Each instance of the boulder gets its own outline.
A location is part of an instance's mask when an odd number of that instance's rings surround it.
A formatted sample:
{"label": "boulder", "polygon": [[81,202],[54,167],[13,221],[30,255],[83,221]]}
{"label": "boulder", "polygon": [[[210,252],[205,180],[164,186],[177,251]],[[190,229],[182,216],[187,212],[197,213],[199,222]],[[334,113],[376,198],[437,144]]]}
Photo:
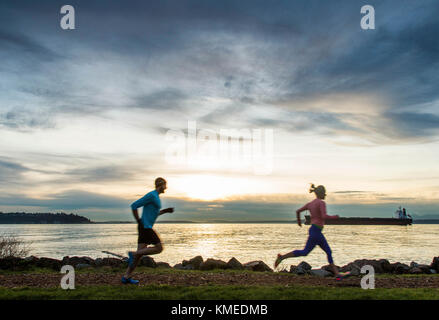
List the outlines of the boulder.
{"label": "boulder", "polygon": [[83,264],[94,265],[95,263],[95,262],[92,258],[84,256],[80,257],[76,256],[71,257],[67,256],[62,259],[62,265],[71,265],[75,267],[79,264]]}
{"label": "boulder", "polygon": [[18,257],[14,257],[10,256],[11,257],[7,257],[0,259],[0,269],[6,270],[10,269],[14,269],[21,265],[23,259]]}
{"label": "boulder", "polygon": [[379,260],[384,262],[381,262],[382,270],[383,268],[383,273],[392,273],[394,271],[394,267],[392,265],[388,260],[383,259]]}
{"label": "boulder", "polygon": [[194,269],[199,270],[201,265],[203,262],[203,258],[200,256],[196,256],[188,261],[186,260],[183,261],[182,264],[185,267],[192,266],[191,270],[192,269]]}
{"label": "boulder", "polygon": [[368,265],[372,266],[374,268],[374,272],[377,273],[384,273],[384,269],[382,266],[382,261],[387,261],[383,259],[381,260],[374,260],[366,259],[362,259],[360,260],[355,260],[353,263],[361,269],[363,266]]}
{"label": "boulder", "polygon": [[62,265],[63,265],[62,261],[55,259],[43,257],[36,262],[36,266],[44,268],[49,268],[60,271]]}
{"label": "boulder", "polygon": [[223,269],[227,269],[228,267],[227,263],[221,260],[218,260],[209,258],[200,265],[200,270],[204,270]]}
{"label": "boulder", "polygon": [[306,262],[305,261],[301,261],[303,262],[299,263],[298,268],[302,268],[304,270],[310,271],[312,268],[312,266]]}
{"label": "boulder", "polygon": [[184,270],[184,268],[182,264],[183,263],[179,263],[175,265],[174,266],[173,268],[175,269]]}
{"label": "boulder", "polygon": [[244,267],[236,258],[232,257],[227,263],[228,268],[236,270],[240,270],[244,269]]}
{"label": "boulder", "polygon": [[357,276],[361,275],[361,269],[359,268],[354,267],[349,271],[351,276]]}
{"label": "boulder", "polygon": [[430,269],[432,269],[436,271],[437,272],[439,272],[439,257],[434,257],[430,266]]}
{"label": "boulder", "polygon": [[333,276],[333,273],[328,271],[324,269],[311,269],[310,271],[311,275],[317,276],[320,277],[329,277]]}
{"label": "boulder", "polygon": [[390,263],[387,259],[374,260],[368,259],[359,259],[340,268],[341,273],[342,272],[352,272],[356,273],[361,274],[361,268],[366,265],[369,265],[373,267],[375,273],[384,273],[386,272],[391,273],[393,269]]}
{"label": "boulder", "polygon": [[419,265],[418,268],[420,268],[423,274],[430,274],[432,273],[431,270],[428,265]]}
{"label": "boulder", "polygon": [[410,266],[407,265],[402,263],[397,262],[397,263],[390,264],[393,266],[393,273],[400,274],[408,274],[410,271]]}
{"label": "boulder", "polygon": [[[328,264],[329,265],[325,265],[320,268],[331,273],[332,275],[333,273],[332,267]],[[336,268],[339,270],[342,268],[336,265]]]}
{"label": "boulder", "polygon": [[390,268],[390,262],[386,259],[382,259],[378,260],[378,261],[381,267],[382,271],[382,273],[387,273]]}
{"label": "boulder", "polygon": [[157,265],[153,258],[152,258],[148,256],[142,256],[142,257],[139,262],[139,265],[142,266],[153,268],[156,268],[157,266]]}
{"label": "boulder", "polygon": [[409,273],[412,274],[421,274],[423,273],[421,269],[417,267],[413,267],[409,269]]}
{"label": "boulder", "polygon": [[34,256],[30,256],[25,258],[24,257],[23,262],[24,262],[29,265],[34,265],[38,262],[39,258]]}
{"label": "boulder", "polygon": [[104,266],[103,261],[103,259],[101,258],[97,258],[94,260],[94,264],[97,268],[98,267]]}
{"label": "boulder", "polygon": [[[292,265],[291,264],[289,272],[295,274],[300,275],[311,274],[312,266],[307,263],[303,261],[298,266]],[[326,269],[325,271],[327,271]]]}
{"label": "boulder", "polygon": [[76,269],[80,269],[91,268],[92,266],[93,265],[80,263],[76,265],[75,268]]}
{"label": "boulder", "polygon": [[157,268],[171,268],[170,264],[165,262],[156,262]]}
{"label": "boulder", "polygon": [[117,258],[107,257],[102,259],[102,266],[119,267],[124,265],[125,264],[122,260]]}
{"label": "boulder", "polygon": [[[430,267],[431,266],[423,264],[419,264],[417,263],[412,261],[410,265],[410,267],[411,269],[416,268],[420,269],[422,274],[431,274]],[[410,273],[412,273],[411,271]]]}
{"label": "boulder", "polygon": [[262,261],[253,261],[246,263],[243,265],[245,269],[254,271],[263,272],[273,272],[273,270],[266,264]]}
{"label": "boulder", "polygon": [[351,275],[356,276],[357,276],[361,274],[361,270],[360,266],[354,263],[349,263],[349,264],[344,266],[340,268],[339,269],[340,272],[350,272]]}
{"label": "boulder", "polygon": [[311,269],[312,271],[312,266],[306,262],[304,261],[302,261],[297,267],[295,271],[295,273],[299,275],[310,274]]}

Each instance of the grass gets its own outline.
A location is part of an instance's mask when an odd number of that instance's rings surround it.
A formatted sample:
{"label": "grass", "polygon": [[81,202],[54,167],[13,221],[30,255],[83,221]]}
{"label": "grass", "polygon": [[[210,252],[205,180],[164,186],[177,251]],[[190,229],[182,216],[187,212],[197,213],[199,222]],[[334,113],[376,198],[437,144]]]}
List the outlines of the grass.
{"label": "grass", "polygon": [[[136,268],[135,273],[156,274],[194,274],[217,273],[237,274],[250,273],[254,273],[253,271],[245,270],[218,269],[206,271],[194,270],[184,270],[169,268],[152,268],[140,266]],[[123,273],[126,269],[126,267],[116,267],[102,266],[104,267],[94,268],[95,267],[80,269],[75,269],[75,274],[106,274],[111,273],[118,274]],[[31,267],[21,270],[0,270],[0,275],[17,274],[59,274],[59,271],[48,268]],[[293,276],[289,273],[278,273],[279,275],[288,276]]]}
{"label": "grass", "polygon": [[[0,286],[0,300],[26,300],[43,299],[68,300],[72,299],[101,300],[151,299],[182,300],[188,299],[195,300],[221,300],[225,299],[230,300],[335,300],[439,300],[439,288],[394,288],[390,289],[378,288],[371,290],[364,290],[358,287],[336,287],[292,285],[288,286],[275,285],[271,286],[219,285],[185,286],[158,285],[136,286],[109,285],[77,286],[75,290],[64,290],[60,288],[34,288],[24,287],[11,289]],[[241,274],[254,272],[243,270],[219,270],[205,271],[139,267],[135,272],[147,274],[193,274],[222,273]],[[122,267],[102,267],[100,268],[90,268],[75,270],[79,274],[85,273],[102,274],[119,274],[126,268]],[[35,268],[22,271],[0,270],[0,274],[4,275],[13,274],[59,274],[56,270],[41,268]],[[409,277],[413,278],[439,276],[439,274],[433,275],[398,275],[376,274],[376,278],[401,277]],[[289,278],[297,276],[287,273],[278,273]]]}
{"label": "grass", "polygon": [[[170,268],[152,268],[140,266],[136,268],[136,273],[155,274],[195,274],[218,273],[235,274],[254,273],[253,271],[243,270],[232,270],[228,269],[224,270],[218,269],[206,271],[194,270],[182,270]],[[97,268],[93,267],[75,270],[75,274],[106,274],[110,273],[117,274],[123,273],[126,269],[126,267],[114,267],[104,266]],[[58,274],[61,272],[48,268],[32,267],[21,270],[0,270],[0,275],[17,274]],[[375,274],[375,278],[386,278],[405,277],[409,278],[418,277],[439,277],[439,274]],[[276,275],[285,276],[295,276],[294,274],[288,273],[280,272]]]}
{"label": "grass", "polygon": [[74,290],[65,290],[58,288],[45,289],[41,288],[24,288],[8,289],[0,287],[0,299],[5,300],[53,300],[67,300],[71,299],[78,300],[84,299],[89,300],[116,300],[141,299],[156,300],[160,299],[171,300],[206,300],[308,300],[435,300],[439,299],[439,289],[384,289],[364,290],[360,288],[337,288],[294,286],[290,287],[274,286],[228,286],[210,285],[193,287],[161,285],[139,286],[79,286]]}

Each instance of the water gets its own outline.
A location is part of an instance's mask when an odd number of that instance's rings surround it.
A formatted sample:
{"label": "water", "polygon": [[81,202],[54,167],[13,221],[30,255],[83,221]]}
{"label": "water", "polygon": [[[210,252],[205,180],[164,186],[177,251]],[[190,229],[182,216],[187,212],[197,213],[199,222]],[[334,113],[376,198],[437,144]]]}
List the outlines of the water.
{"label": "water", "polygon": [[[165,248],[162,253],[154,257],[156,261],[165,261],[172,265],[201,254],[204,259],[214,258],[228,261],[232,256],[243,262],[262,260],[272,266],[278,252],[285,253],[295,249],[302,249],[307,238],[308,226],[300,227],[293,224],[156,224],[155,228],[162,238]],[[414,225],[410,226],[325,226],[324,233],[331,247],[336,265],[343,265],[357,259],[374,259],[385,258],[392,262],[410,263],[412,261],[429,264],[434,256],[439,256],[439,225]],[[59,259],[66,255],[73,256],[107,257],[101,251],[106,250],[125,255],[128,250],[133,250],[137,245],[137,232],[135,224],[92,224],[88,225],[0,225],[0,235],[15,235],[28,242],[32,242],[30,255],[50,257]],[[307,257],[292,258],[285,261],[281,265],[298,264],[303,259],[316,268],[327,264],[326,256],[320,248],[316,247]]]}

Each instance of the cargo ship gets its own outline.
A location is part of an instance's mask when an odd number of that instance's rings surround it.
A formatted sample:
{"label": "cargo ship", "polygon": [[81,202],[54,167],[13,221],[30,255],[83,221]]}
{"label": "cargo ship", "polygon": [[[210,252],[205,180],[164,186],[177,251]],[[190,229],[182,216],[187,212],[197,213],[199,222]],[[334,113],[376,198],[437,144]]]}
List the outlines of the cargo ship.
{"label": "cargo ship", "polygon": [[[412,218],[370,218],[364,217],[366,218],[360,217],[341,217],[338,219],[331,219],[325,220],[325,225],[411,225],[413,221],[412,222]],[[305,224],[308,225],[310,224],[310,216],[305,214]]]}

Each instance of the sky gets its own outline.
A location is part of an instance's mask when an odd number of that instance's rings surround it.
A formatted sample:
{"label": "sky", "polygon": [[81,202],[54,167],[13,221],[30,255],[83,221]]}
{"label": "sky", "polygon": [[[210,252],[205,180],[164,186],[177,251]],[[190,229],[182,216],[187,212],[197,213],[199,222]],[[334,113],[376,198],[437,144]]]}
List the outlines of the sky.
{"label": "sky", "polygon": [[[62,1],[17,1],[0,2],[0,212],[75,212],[96,221],[132,220],[129,204],[153,189],[154,178],[161,176],[168,180],[168,188],[162,198],[163,207],[175,206],[176,212],[162,220],[216,221],[285,220],[295,219],[295,210],[315,197],[308,192],[309,183],[326,186],[329,215],[390,217],[400,204],[416,217],[439,218],[439,139],[439,5],[438,1],[336,1],[242,1],[69,1],[75,10],[75,29],[65,30],[60,27]],[[367,4],[375,8],[375,29],[361,29],[361,7]]]}

